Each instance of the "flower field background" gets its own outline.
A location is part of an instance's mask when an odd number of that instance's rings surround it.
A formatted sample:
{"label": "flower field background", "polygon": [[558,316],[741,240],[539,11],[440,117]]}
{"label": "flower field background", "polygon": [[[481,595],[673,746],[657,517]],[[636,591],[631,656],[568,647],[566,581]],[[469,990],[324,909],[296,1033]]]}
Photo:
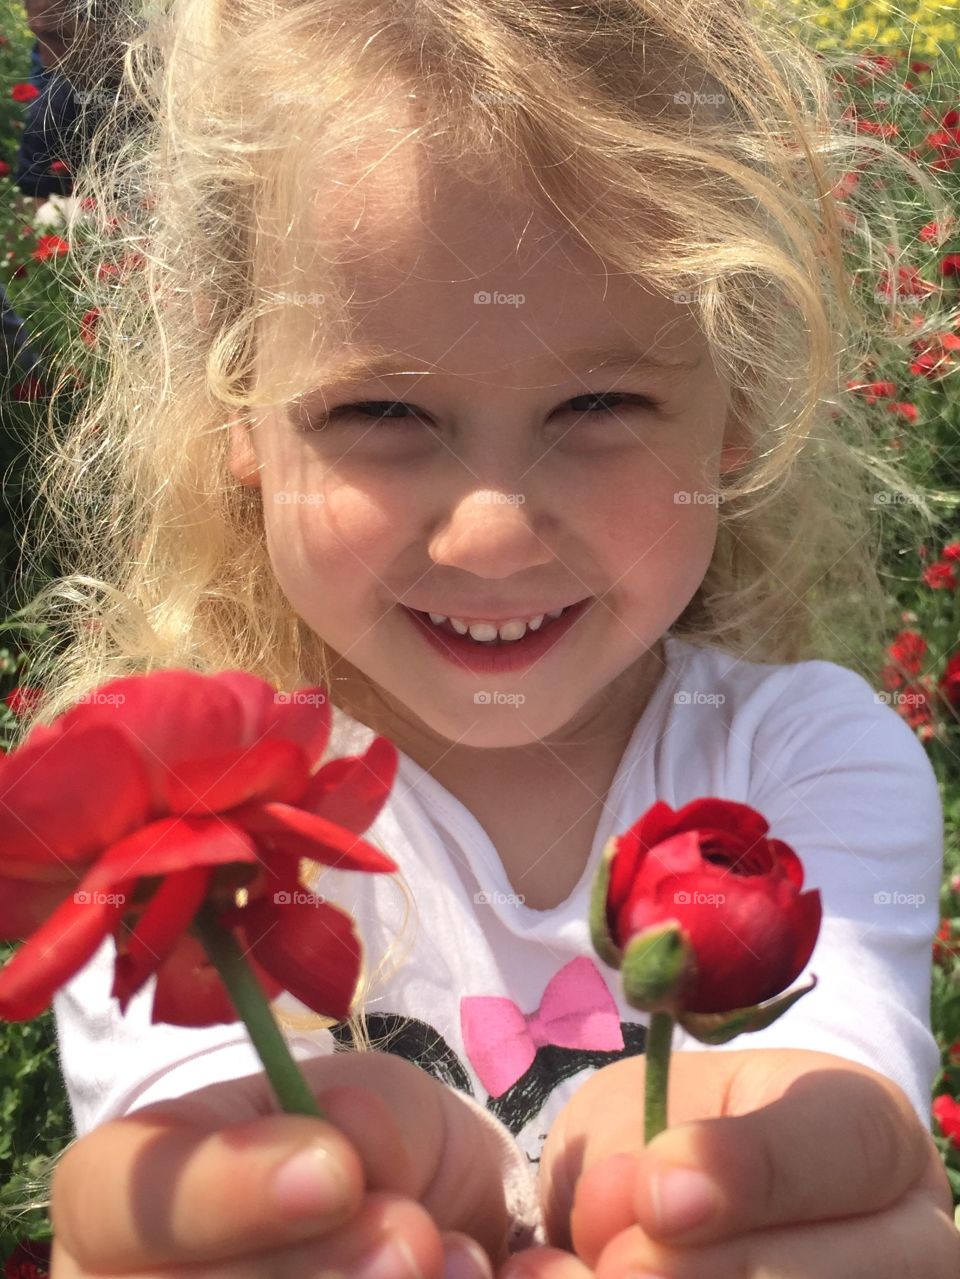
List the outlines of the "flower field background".
{"label": "flower field background", "polygon": [[[955,0],[926,0],[903,10],[888,2],[762,0],[787,7],[796,32],[825,55],[847,54],[845,71],[834,71],[837,95],[845,100],[847,117],[857,131],[884,137],[941,176],[956,195],[957,221],[919,225],[907,259],[870,282],[878,309],[894,296],[908,320],[920,327],[925,299],[937,294],[953,321],[941,331],[913,341],[906,359],[901,344],[878,342],[845,393],[865,399],[875,413],[876,437],[928,493],[939,522],[935,536],[906,542],[896,520],[884,536],[884,568],[890,603],[889,645],[875,672],[876,693],[901,714],[925,746],[939,780],[946,818],[946,850],[938,935],[933,940],[932,1023],[942,1054],[932,1096],[933,1127],[960,1213],[960,31]],[[95,350],[99,307],[109,305],[110,275],[138,265],[127,260],[102,263],[103,299],[78,301],[70,268],[71,247],[53,204],[39,210],[12,182],[25,108],[37,92],[29,80],[32,37],[20,5],[0,0],[0,281],[43,361],[39,375],[10,370],[0,391],[0,463],[3,479],[0,513],[0,617],[7,619],[0,637],[0,749],[9,750],[18,738],[18,712],[35,695],[30,672],[31,629],[16,616],[42,578],[58,569],[20,541],[25,513],[34,499],[28,467],[33,433],[51,405],[55,420],[69,420],[74,392],[85,384],[84,350]],[[9,1205],[24,1203],[33,1179],[72,1136],[69,1108],[58,1067],[52,1013],[29,1023],[0,1025],[0,1260],[12,1253],[18,1240],[48,1237],[50,1223],[44,1208],[16,1215]],[[874,181],[867,165],[845,175],[840,196],[852,196],[859,184]],[[25,1264],[6,1273],[41,1275]],[[905,182],[901,200],[908,205],[912,196]],[[12,948],[0,942],[0,964]],[[880,491],[875,501],[896,500]]]}

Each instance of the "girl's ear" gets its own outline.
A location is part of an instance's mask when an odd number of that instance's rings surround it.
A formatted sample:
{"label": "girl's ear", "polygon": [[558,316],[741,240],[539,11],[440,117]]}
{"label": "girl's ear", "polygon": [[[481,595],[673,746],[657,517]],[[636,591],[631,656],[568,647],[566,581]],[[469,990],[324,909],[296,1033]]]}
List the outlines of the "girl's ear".
{"label": "girl's ear", "polygon": [[228,463],[231,473],[241,486],[260,487],[259,463],[255,453],[249,424],[242,417],[228,424],[230,433],[228,448]]}

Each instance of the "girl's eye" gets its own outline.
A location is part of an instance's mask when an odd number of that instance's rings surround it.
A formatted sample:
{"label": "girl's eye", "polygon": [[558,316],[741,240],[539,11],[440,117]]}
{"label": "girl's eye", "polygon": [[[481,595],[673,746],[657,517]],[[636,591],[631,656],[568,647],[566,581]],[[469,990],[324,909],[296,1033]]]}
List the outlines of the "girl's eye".
{"label": "girl's eye", "polygon": [[[321,421],[326,421],[336,418],[368,417],[376,421],[400,421],[404,419],[392,413],[393,410],[404,410],[413,407],[402,402],[392,401],[365,401],[347,404],[333,408]],[[567,403],[572,406],[579,403],[617,400],[624,401],[629,405],[638,405],[654,410],[661,407],[661,402],[651,396],[621,393],[590,393],[576,397]],[[589,408],[571,408],[566,410],[582,417],[596,411]],[[616,404],[613,409],[602,409],[603,412],[616,412]]]}

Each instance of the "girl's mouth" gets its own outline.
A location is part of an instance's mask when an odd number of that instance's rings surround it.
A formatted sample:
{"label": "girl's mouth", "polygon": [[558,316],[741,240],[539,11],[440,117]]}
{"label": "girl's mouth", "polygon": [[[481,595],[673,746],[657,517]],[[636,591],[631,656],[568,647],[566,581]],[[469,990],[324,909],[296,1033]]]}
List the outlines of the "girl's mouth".
{"label": "girl's mouth", "polygon": [[539,629],[535,631],[528,629],[519,640],[504,640],[499,637],[489,641],[473,639],[469,634],[459,635],[448,621],[438,624],[433,623],[427,614],[401,606],[433,648],[459,667],[475,673],[504,673],[529,667],[557,644],[584,614],[593,600],[589,597],[573,605],[569,606],[555,619],[545,617]]}

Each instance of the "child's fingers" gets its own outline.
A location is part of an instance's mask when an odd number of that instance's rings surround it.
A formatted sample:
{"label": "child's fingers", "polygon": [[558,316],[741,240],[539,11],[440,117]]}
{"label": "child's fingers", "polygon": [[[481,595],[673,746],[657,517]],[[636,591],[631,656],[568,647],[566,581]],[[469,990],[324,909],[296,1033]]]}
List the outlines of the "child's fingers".
{"label": "child's fingers", "polygon": [[[393,1195],[378,1192],[368,1195],[354,1221],[323,1237],[256,1251],[250,1249],[238,1255],[191,1264],[172,1262],[136,1268],[136,1279],[302,1279],[310,1274],[339,1279],[442,1279],[444,1251],[441,1239],[423,1206]],[[87,1267],[70,1255],[59,1236],[55,1238],[51,1279],[117,1279],[117,1271]]]}
{"label": "child's fingers", "polygon": [[593,1279],[593,1271],[573,1254],[563,1249],[550,1246],[538,1246],[529,1248],[511,1257],[498,1271],[497,1279]]}
{"label": "child's fingers", "polygon": [[[183,1124],[145,1110],[98,1127],[65,1152],[53,1175],[51,1206],[53,1230],[73,1258],[92,1272],[134,1270],[237,1256],[308,1237],[326,1235],[357,1214],[365,1188],[361,1160],[347,1137],[330,1124],[311,1117],[276,1115],[218,1130]],[[297,1172],[288,1161],[306,1154],[306,1164]]]}

